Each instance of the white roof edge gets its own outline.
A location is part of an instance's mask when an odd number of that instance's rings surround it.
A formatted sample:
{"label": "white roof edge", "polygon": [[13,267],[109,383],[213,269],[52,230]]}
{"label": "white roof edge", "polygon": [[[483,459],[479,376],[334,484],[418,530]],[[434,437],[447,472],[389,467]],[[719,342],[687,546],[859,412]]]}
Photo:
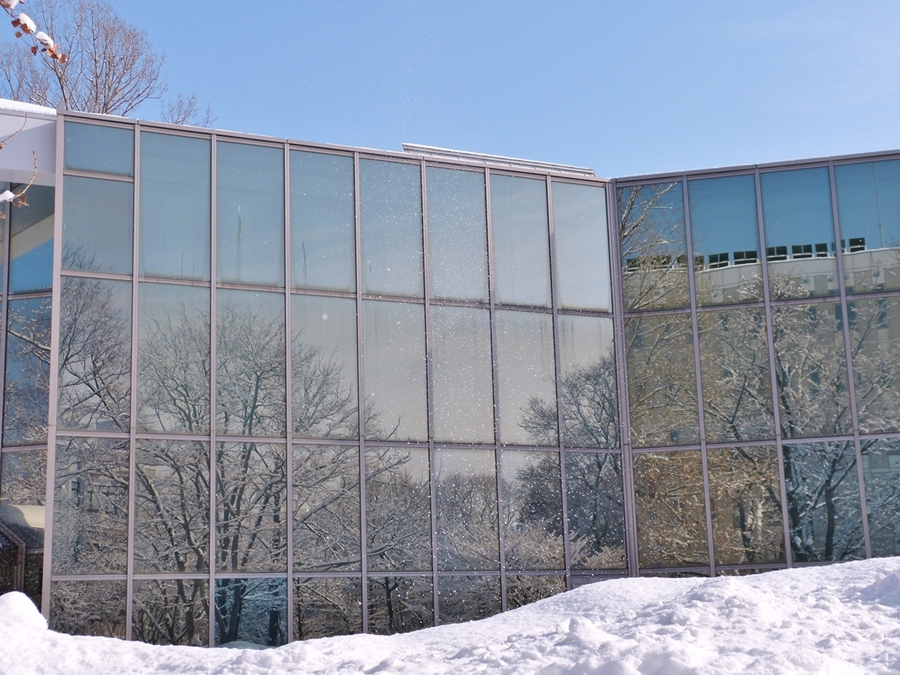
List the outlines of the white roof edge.
{"label": "white roof edge", "polygon": [[0,112],[18,114],[26,114],[30,116],[38,116],[55,118],[57,114],[56,109],[29,103],[0,98]]}
{"label": "white roof edge", "polygon": [[422,155],[435,158],[455,159],[482,164],[499,165],[510,168],[520,168],[583,176],[596,177],[593,169],[568,165],[496,155],[451,149],[411,143],[402,143],[402,147],[405,153]]}

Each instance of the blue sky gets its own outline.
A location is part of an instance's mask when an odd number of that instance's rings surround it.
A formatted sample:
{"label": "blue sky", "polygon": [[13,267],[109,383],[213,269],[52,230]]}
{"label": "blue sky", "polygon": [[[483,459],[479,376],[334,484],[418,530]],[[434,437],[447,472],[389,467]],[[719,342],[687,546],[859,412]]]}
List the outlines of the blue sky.
{"label": "blue sky", "polygon": [[[822,0],[731,2],[636,2],[446,0],[442,2],[403,0],[344,2],[285,0],[263,3],[205,0],[167,5],[143,0],[110,0],[124,19],[147,31],[156,49],[166,53],[166,74],[172,92],[193,92],[217,114],[216,127],[302,140],[398,150],[403,141],[586,166],[607,177],[900,148],[900,1],[878,0],[857,3]],[[156,116],[155,103],[142,116]]]}

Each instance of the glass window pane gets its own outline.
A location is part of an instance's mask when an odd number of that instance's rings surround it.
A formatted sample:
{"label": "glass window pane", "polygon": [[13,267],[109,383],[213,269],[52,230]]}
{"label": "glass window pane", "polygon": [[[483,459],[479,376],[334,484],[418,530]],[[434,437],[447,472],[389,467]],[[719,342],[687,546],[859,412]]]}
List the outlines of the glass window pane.
{"label": "glass window pane", "polygon": [[108,439],[59,438],[56,449],[52,568],[54,575],[81,574],[125,573],[127,568],[128,504],[128,484],[129,462],[128,442]]}
{"label": "glass window pane", "polygon": [[639,564],[641,568],[705,566],[709,563],[701,456],[699,451],[686,451],[635,455],[634,463]]}
{"label": "glass window pane", "polygon": [[286,453],[284,445],[245,443],[218,443],[216,457],[216,504],[217,570],[224,572],[285,572],[287,567],[286,496]]}
{"label": "glass window pane", "polygon": [[640,317],[626,320],[626,353],[633,442],[635,446],[665,446],[699,442],[699,425],[690,314],[679,315]]}
{"label": "glass window pane", "polygon": [[51,301],[49,297],[9,301],[6,353],[3,435],[3,446],[36,444],[46,442],[48,421]]}
{"label": "glass window pane", "polygon": [[611,296],[605,187],[573,184],[553,181],[552,186],[556,264],[559,287],[558,294],[560,306],[568,308],[612,311]]}
{"label": "glass window pane", "polygon": [[131,343],[131,314],[132,286],[130,282],[110,281],[77,277],[62,277],[58,405],[57,422],[61,429],[80,430],[129,431],[130,425]]}
{"label": "glass window pane", "polygon": [[835,166],[836,188],[841,231],[845,281],[848,293],[862,293],[875,291],[900,289],[900,160],[885,161]]}
{"label": "glass window pane", "polygon": [[[63,226],[63,246],[62,267],[66,269],[127,274],[131,274],[134,209],[133,183],[69,176],[65,176],[63,180],[64,193]],[[98,210],[97,204],[104,206]]]}
{"label": "glass window pane", "polygon": [[496,469],[494,450],[472,450],[436,449],[435,454],[436,522],[439,570],[456,571],[499,570],[499,544]]}
{"label": "glass window pane", "polygon": [[210,292],[208,288],[141,283],[139,287],[138,348],[138,430],[156,432],[208,434],[210,426]]}
{"label": "glass window pane", "polygon": [[294,640],[302,640],[362,633],[362,602],[361,583],[360,579],[336,578],[307,578],[294,580]]}
{"label": "glass window pane", "polygon": [[203,646],[208,646],[208,579],[187,579],[183,580],[135,580],[133,587],[132,639],[151,644]]}
{"label": "glass window pane", "polygon": [[293,528],[294,570],[299,571],[360,570],[360,514],[359,449],[355,446],[297,446],[293,448],[293,481],[294,499]]}
{"label": "glass window pane", "polygon": [[297,151],[292,151],[290,155],[291,163],[291,219],[292,285],[296,288],[328,289],[352,292],[356,290],[355,253],[354,182],[352,157]]}
{"label": "glass window pane", "polygon": [[145,276],[202,280],[210,280],[211,158],[211,145],[209,139],[141,132],[140,213],[140,274]]}
{"label": "glass window pane", "polygon": [[215,586],[215,611],[216,617],[215,646],[220,647],[234,642],[249,643],[263,647],[277,647],[287,643],[287,579],[217,579]]}
{"label": "glass window pane", "polygon": [[861,440],[864,475],[867,513],[871,544],[872,556],[877,557],[897,556],[900,552],[900,488],[900,439],[883,439],[881,440]]}
{"label": "glass window pane", "polygon": [[65,121],[64,162],[65,169],[132,176],[134,171],[134,133],[132,128],[113,127]]}
{"label": "glass window pane", "polygon": [[51,601],[49,625],[50,629],[57,632],[78,635],[125,638],[126,624],[126,581],[53,581],[51,588]]}
{"label": "glass window pane", "polygon": [[717,304],[762,301],[762,283],[755,183],[754,175],[744,175],[688,181],[688,193],[690,208],[692,244],[695,266],[695,281],[698,306]]}
{"label": "glass window pane", "polygon": [[10,228],[11,232],[9,292],[15,294],[50,290],[52,285],[55,189],[47,186],[32,185],[27,192],[28,206],[13,206],[10,210]]}
{"label": "glass window pane", "polygon": [[744,441],[774,438],[774,420],[765,319],[762,309],[747,309],[724,312],[703,312],[698,314],[698,324],[706,433],[708,442]]}
{"label": "glass window pane", "polygon": [[368,609],[369,633],[380,635],[389,635],[413,631],[433,626],[434,622],[433,593],[432,579],[428,577],[398,577],[381,576],[368,578]]}
{"label": "glass window pane", "polygon": [[775,447],[747,447],[708,451],[709,476],[715,558],[717,565],[785,562],[785,547],[778,470],[777,451]]}
{"label": "glass window pane", "polygon": [[488,310],[454,307],[431,306],[434,428],[435,441],[463,443],[490,443],[494,442],[490,319]]}
{"label": "glass window pane", "polygon": [[836,561],[865,558],[865,551],[861,520],[860,500],[855,451],[853,442],[784,445],[784,467],[787,495],[793,562]]}
{"label": "glass window pane", "polygon": [[860,433],[890,432],[900,430],[900,421],[897,414],[897,403],[900,399],[900,298],[881,298],[848,302],[852,347],[852,352]]}
{"label": "glass window pane", "polygon": [[427,166],[427,187],[430,290],[431,298],[479,301],[488,302],[485,178],[483,172],[463,171]]}
{"label": "glass window pane", "polygon": [[[15,534],[24,541],[27,549],[43,549],[44,543],[47,449],[39,449],[0,453],[0,521]],[[26,560],[26,576],[28,564]]]}
{"label": "glass window pane", "polygon": [[575,569],[623,569],[626,563],[621,458],[617,455],[606,453],[578,453],[566,452],[565,458],[568,530],[571,567]]}
{"label": "glass window pane", "polygon": [[368,301],[363,303],[365,358],[364,376],[366,403],[366,438],[378,440],[428,440],[426,400],[424,318],[424,308],[420,305]]}
{"label": "glass window pane", "polygon": [[356,301],[351,299],[293,295],[292,300],[292,412],[293,434],[299,437],[358,438],[359,423],[358,414]]}
{"label": "glass window pane", "polygon": [[217,142],[217,280],[227,282],[283,286],[284,282],[284,162],[282,149],[224,142]]}
{"label": "glass window pane", "polygon": [[621,254],[624,300],[627,311],[668,307],[685,307],[689,305],[689,288],[682,185],[679,181],[622,188],[618,190],[618,209],[620,221]]}
{"label": "glass window pane", "polygon": [[286,432],[286,364],[284,294],[229,290],[218,290],[217,297],[217,429],[220,434],[251,436],[284,436]]}
{"label": "glass window pane", "polygon": [[547,314],[505,311],[497,311],[496,316],[497,325],[500,435],[500,443],[515,444],[557,445],[558,441],[558,427],[556,419],[556,396],[552,317]]}
{"label": "glass window pane", "polygon": [[364,293],[420,297],[424,296],[421,174],[420,165],[362,159],[360,163],[362,285]]}
{"label": "glass window pane", "polygon": [[366,514],[368,562],[371,571],[423,571],[432,569],[431,526],[431,503],[428,450],[420,448],[397,449],[389,448],[371,448],[366,450]]}
{"label": "glass window pane", "polygon": [[501,591],[499,576],[441,576],[439,580],[439,624],[445,625],[481,619],[501,613]]}
{"label": "glass window pane", "polygon": [[776,372],[781,412],[782,437],[787,438],[827,436],[852,432],[844,342],[840,314],[840,305],[835,302],[812,305],[775,306],[772,310]]}
{"label": "glass window pane", "polygon": [[770,291],[772,298],[794,298],[836,295],[839,289],[836,261],[834,257],[834,236],[830,187],[827,167],[764,173],[760,176],[762,195]]}
{"label": "glass window pane", "polygon": [[209,443],[197,441],[161,441],[137,441],[135,478],[136,490],[135,504],[134,569],[135,573],[176,572],[206,572],[209,568],[209,481]]}
{"label": "glass window pane", "polygon": [[[594,447],[613,448],[618,446],[618,397],[612,320],[589,317],[559,315],[558,320],[560,336],[561,400],[563,408],[564,432],[563,442],[566,447]],[[546,426],[555,424],[556,411],[552,405],[540,408],[540,417]],[[538,410],[533,405],[531,410],[534,420],[538,419]]]}
{"label": "glass window pane", "polygon": [[558,452],[530,452],[507,450],[501,452],[502,508],[505,548],[505,562],[507,570],[561,569],[565,567],[564,556],[560,460]]}
{"label": "glass window pane", "polygon": [[511,610],[566,591],[565,576],[510,575],[507,578],[507,607]]}
{"label": "glass window pane", "polygon": [[499,304],[550,306],[549,242],[548,233],[547,188],[546,181],[498,175],[491,175],[491,225],[492,229],[496,299]]}

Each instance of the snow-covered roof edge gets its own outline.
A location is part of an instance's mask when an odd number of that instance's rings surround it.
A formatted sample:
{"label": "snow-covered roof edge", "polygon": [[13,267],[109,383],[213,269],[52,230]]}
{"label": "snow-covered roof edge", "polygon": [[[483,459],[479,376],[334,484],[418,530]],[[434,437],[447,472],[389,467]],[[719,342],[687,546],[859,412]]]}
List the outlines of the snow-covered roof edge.
{"label": "snow-covered roof edge", "polygon": [[56,109],[39,105],[0,98],[0,111],[5,112],[22,113],[30,115],[38,115],[51,117],[55,117],[57,113]]}

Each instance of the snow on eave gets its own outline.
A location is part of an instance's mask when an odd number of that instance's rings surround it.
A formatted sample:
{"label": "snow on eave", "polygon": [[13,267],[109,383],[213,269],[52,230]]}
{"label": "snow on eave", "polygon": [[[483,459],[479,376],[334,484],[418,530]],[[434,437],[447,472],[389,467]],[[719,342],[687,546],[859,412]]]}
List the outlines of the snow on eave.
{"label": "snow on eave", "polygon": [[57,112],[56,109],[39,105],[0,98],[0,112],[5,113],[7,112],[14,113],[28,114],[30,116],[37,116],[56,117]]}

